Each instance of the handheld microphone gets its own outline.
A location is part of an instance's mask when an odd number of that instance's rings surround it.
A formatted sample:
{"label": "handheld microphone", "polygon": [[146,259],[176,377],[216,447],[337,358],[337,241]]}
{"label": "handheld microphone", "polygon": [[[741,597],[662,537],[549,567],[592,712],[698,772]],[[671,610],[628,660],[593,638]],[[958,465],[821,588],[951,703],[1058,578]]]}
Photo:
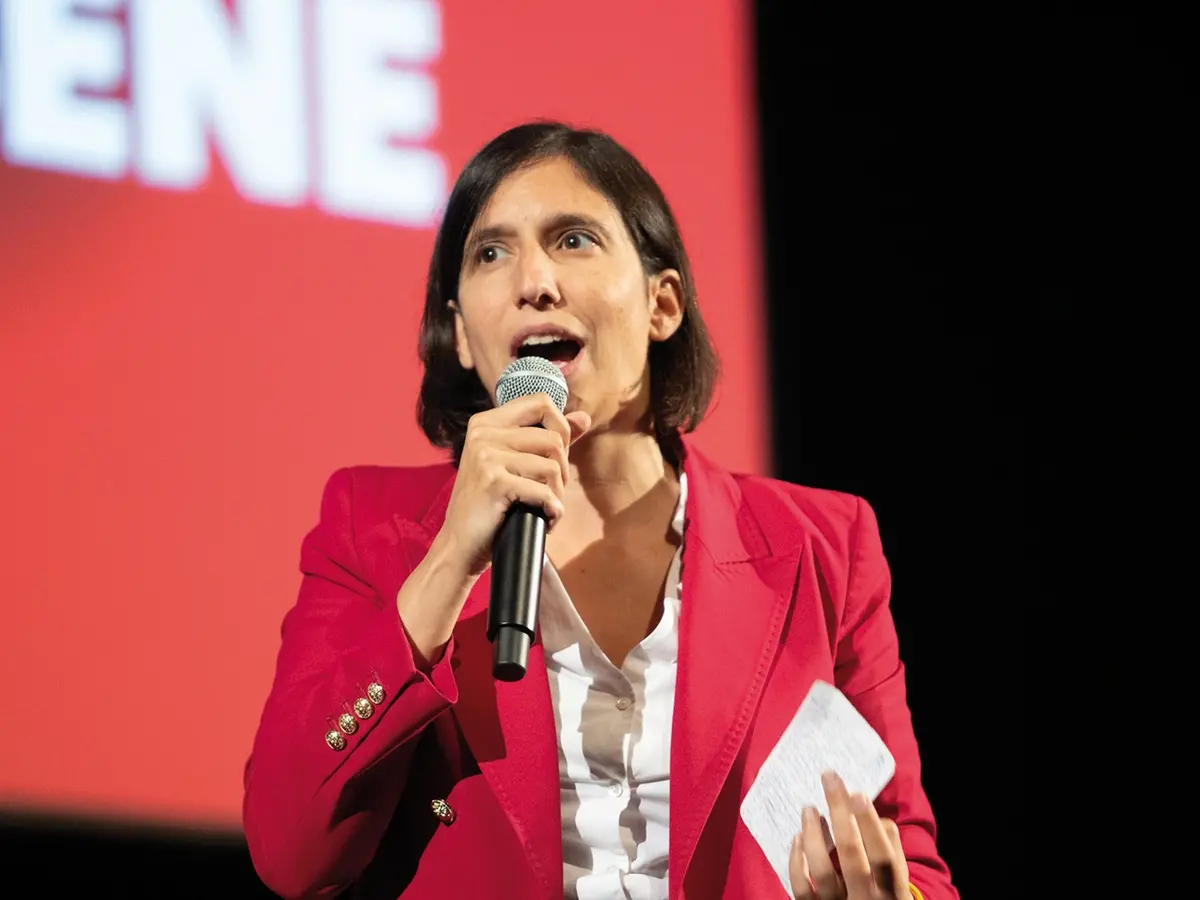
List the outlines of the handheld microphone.
{"label": "handheld microphone", "polygon": [[[547,521],[544,509],[516,502],[508,511],[494,538],[487,632],[494,649],[493,674],[498,681],[519,681],[525,675],[528,655],[536,629],[543,565]],[[496,395],[497,404],[502,405],[514,399],[536,393],[547,393],[560,411],[565,410],[568,394],[567,382],[558,367],[542,357],[524,357],[516,360],[505,369],[497,382]]]}

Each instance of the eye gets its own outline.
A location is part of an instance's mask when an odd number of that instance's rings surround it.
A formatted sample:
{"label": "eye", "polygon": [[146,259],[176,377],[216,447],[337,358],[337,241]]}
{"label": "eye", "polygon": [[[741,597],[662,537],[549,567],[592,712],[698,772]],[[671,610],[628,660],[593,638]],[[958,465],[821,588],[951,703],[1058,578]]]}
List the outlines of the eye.
{"label": "eye", "polygon": [[571,250],[586,250],[599,245],[598,241],[591,235],[586,232],[580,231],[572,231],[563,235],[560,240],[560,244],[564,249]]}
{"label": "eye", "polygon": [[496,262],[507,253],[502,247],[493,244],[491,245],[486,245],[478,250],[476,254],[476,261],[484,265]]}

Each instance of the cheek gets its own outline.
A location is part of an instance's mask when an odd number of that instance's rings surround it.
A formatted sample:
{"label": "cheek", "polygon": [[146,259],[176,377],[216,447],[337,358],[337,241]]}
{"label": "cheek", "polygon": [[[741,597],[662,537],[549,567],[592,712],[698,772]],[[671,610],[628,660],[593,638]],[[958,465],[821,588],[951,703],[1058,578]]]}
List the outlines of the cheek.
{"label": "cheek", "polygon": [[507,348],[499,347],[498,336],[504,333],[502,322],[508,303],[495,289],[489,290],[486,284],[474,284],[468,289],[461,289],[459,302],[467,342],[478,367],[494,363],[502,355],[507,359]]}
{"label": "cheek", "polygon": [[614,298],[607,308],[610,320],[613,326],[625,334],[629,346],[639,346],[648,339],[650,320],[649,310],[645,299],[636,286],[631,290],[627,286],[620,296]]}
{"label": "cheek", "polygon": [[596,301],[593,305],[594,315],[606,324],[625,329],[646,329],[649,323],[649,309],[644,283],[640,277],[634,277],[624,273],[616,274],[606,267],[598,266],[593,270],[580,272],[579,286],[589,292]]}
{"label": "cheek", "polygon": [[489,340],[488,335],[497,333],[495,329],[484,325],[472,327],[468,340],[471,347],[476,371],[485,385],[492,385],[508,361],[506,347],[502,355],[496,340]]}
{"label": "cheek", "polygon": [[645,312],[631,303],[622,303],[605,307],[606,319],[601,328],[608,338],[603,343],[603,364],[622,373],[621,379],[640,372],[644,366],[648,355],[648,317]]}

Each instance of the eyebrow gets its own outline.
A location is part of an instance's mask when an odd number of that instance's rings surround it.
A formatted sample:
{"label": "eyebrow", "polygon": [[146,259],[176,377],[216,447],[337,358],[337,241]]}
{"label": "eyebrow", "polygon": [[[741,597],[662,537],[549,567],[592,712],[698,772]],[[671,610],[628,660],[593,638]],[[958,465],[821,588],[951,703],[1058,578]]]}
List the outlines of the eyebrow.
{"label": "eyebrow", "polygon": [[[581,228],[596,231],[603,240],[607,242],[610,236],[607,228],[597,219],[591,216],[579,213],[565,213],[557,213],[541,224],[539,230],[543,235],[561,232],[576,228]],[[498,239],[513,238],[516,234],[516,229],[508,224],[497,224],[480,229],[472,235],[464,248],[464,257],[470,257],[478,247]]]}

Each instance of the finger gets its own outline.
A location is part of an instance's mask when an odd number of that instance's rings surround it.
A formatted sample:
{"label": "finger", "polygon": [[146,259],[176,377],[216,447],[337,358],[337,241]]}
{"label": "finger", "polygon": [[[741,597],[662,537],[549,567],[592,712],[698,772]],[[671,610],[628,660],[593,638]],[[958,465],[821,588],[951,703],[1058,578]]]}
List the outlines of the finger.
{"label": "finger", "polygon": [[564,484],[569,475],[569,468],[567,450],[559,434],[542,428],[532,427],[489,427],[485,430],[481,429],[477,431],[476,438],[478,442],[501,446],[520,453],[533,454],[553,460],[561,469]]}
{"label": "finger", "polygon": [[486,424],[505,426],[532,426],[539,425],[560,435],[565,445],[569,445],[571,438],[570,428],[563,414],[546,393],[536,393],[513,399],[507,403],[479,414],[479,418]]}
{"label": "finger", "polygon": [[581,410],[577,410],[566,414],[565,417],[571,430],[571,442],[572,444],[585,434],[591,428],[592,420],[589,414]]}
{"label": "finger", "polygon": [[896,822],[887,818],[881,818],[881,823],[894,854],[892,858],[896,861],[895,882],[895,889],[897,894],[902,896],[909,883],[909,870],[905,853],[902,844],[900,831]]}
{"label": "finger", "polygon": [[497,452],[496,460],[511,474],[544,484],[551,488],[557,498],[562,499],[564,482],[562,467],[558,461],[531,453],[525,453],[513,450]]}
{"label": "finger", "polygon": [[822,775],[822,781],[830,811],[830,823],[844,881],[848,892],[852,895],[870,895],[872,886],[870,865],[855,818],[849,794],[840,777],[830,771]]}
{"label": "finger", "polygon": [[844,897],[843,884],[834,867],[828,852],[819,814],[814,808],[808,807],[803,811],[802,818],[801,843],[806,860],[810,879],[820,900],[840,900]]}
{"label": "finger", "polygon": [[895,850],[887,834],[882,821],[870,800],[864,794],[855,794],[851,799],[855,818],[869,864],[872,880],[875,886],[880,890],[891,892],[895,890],[897,865]]}
{"label": "finger", "polygon": [[800,834],[797,834],[792,843],[789,858],[789,873],[791,887],[795,900],[816,900],[817,895],[810,879],[810,873]]}
{"label": "finger", "polygon": [[504,472],[498,482],[501,486],[507,504],[519,503],[542,508],[548,517],[548,527],[552,528],[565,512],[562,503],[550,487],[543,483]]}

